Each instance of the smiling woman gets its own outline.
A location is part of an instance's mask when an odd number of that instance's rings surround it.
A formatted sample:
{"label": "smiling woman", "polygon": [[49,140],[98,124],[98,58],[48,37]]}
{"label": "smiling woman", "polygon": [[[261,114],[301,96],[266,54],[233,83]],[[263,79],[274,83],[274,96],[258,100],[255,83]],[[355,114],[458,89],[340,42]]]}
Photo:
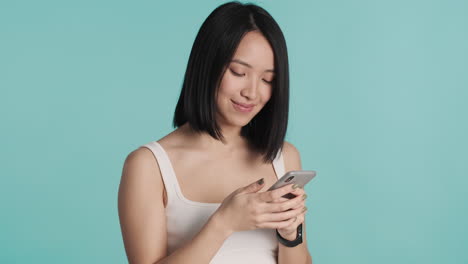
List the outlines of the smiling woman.
{"label": "smiling woman", "polygon": [[[120,222],[126,252],[130,263],[312,263],[307,247],[304,219],[306,211],[304,190],[290,184],[272,191],[264,191],[288,171],[301,169],[299,153],[293,145],[284,141],[288,119],[289,83],[288,61],[286,43],[280,28],[268,12],[256,5],[231,2],[217,7],[203,23],[193,45],[174,117],[174,131],[158,140],[143,145],[128,155],[124,165],[118,196]],[[288,192],[296,196],[291,199],[282,198]]]}
{"label": "smiling woman", "polygon": [[225,71],[220,83],[216,100],[217,110],[216,112],[218,116],[216,120],[221,127],[230,126],[244,127],[256,116],[270,99],[272,91],[272,81],[274,60],[274,56],[271,48],[267,40],[257,31],[253,31],[247,33],[241,40],[232,60],[229,65],[229,71]]}
{"label": "smiling woman", "polygon": [[[263,80],[270,82],[271,96],[260,112],[251,119],[248,126],[242,126],[241,133],[257,151],[263,154],[265,162],[272,161],[283,144],[287,126],[289,102],[289,67],[286,43],[280,27],[267,11],[255,5],[244,5],[237,3],[228,3],[219,7],[210,14],[201,27],[195,40],[190,55],[180,97],[176,109],[174,120],[174,125],[178,128],[187,122],[196,132],[206,132],[215,139],[223,140],[224,136],[217,121],[216,103],[216,94],[221,83],[227,78],[226,74],[227,70],[237,77],[243,77],[242,84],[245,88],[246,84],[252,85],[255,81]],[[238,103],[250,104],[246,100],[237,98]]]}

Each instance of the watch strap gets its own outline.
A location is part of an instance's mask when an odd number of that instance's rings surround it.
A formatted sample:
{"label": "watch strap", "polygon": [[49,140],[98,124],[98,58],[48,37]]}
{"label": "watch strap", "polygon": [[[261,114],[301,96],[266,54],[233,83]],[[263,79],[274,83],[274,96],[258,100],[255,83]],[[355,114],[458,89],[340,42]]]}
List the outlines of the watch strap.
{"label": "watch strap", "polygon": [[276,230],[276,234],[279,242],[285,246],[288,247],[294,247],[302,243],[303,242],[302,235],[302,222],[297,228],[297,235],[295,240],[291,241],[284,238],[280,235],[277,229]]}

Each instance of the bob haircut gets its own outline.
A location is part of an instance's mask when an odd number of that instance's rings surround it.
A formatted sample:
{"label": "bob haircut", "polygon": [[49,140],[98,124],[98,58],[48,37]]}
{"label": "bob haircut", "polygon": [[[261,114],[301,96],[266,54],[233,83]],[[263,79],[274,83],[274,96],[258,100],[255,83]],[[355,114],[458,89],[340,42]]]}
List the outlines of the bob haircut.
{"label": "bob haircut", "polygon": [[188,122],[193,130],[197,132],[206,132],[214,138],[224,142],[224,138],[218,124],[215,119],[216,115],[216,102],[217,90],[221,80],[243,36],[250,31],[259,31],[268,41],[272,48],[274,56],[274,78],[272,82],[272,94],[270,99],[261,111],[245,126],[241,130],[241,134],[255,150],[262,154],[264,162],[272,162],[282,147],[286,134],[288,119],[289,97],[289,70],[287,50],[285,39],[279,26],[268,12],[259,6],[252,4],[243,4],[236,1],[222,4],[211,13],[203,23],[195,39],[189,58],[179,99],[175,111],[173,122],[174,127],[179,127]]}

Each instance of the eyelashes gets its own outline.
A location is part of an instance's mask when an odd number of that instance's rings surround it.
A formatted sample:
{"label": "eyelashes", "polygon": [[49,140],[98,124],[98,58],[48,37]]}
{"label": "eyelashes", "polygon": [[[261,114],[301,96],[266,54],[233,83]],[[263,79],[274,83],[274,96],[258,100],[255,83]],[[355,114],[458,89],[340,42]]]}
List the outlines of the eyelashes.
{"label": "eyelashes", "polygon": [[245,76],[245,73],[243,74],[238,73],[234,71],[230,68],[231,73],[236,76],[240,77]]}
{"label": "eyelashes", "polygon": [[[241,77],[245,76],[245,73],[238,73],[233,70],[230,68],[229,69],[230,71],[234,76]],[[273,80],[272,81],[268,81],[264,79],[262,79],[265,83],[272,84]]]}

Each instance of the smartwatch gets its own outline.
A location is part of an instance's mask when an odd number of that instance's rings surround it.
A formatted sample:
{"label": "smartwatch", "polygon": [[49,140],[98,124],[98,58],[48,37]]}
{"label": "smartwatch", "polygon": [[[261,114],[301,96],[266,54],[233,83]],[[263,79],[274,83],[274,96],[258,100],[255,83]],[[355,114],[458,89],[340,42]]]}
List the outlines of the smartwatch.
{"label": "smartwatch", "polygon": [[288,240],[287,240],[280,235],[277,229],[276,230],[276,235],[280,243],[287,247],[294,247],[302,243],[303,242],[302,237],[302,222],[297,228],[297,235],[296,239],[292,241]]}

